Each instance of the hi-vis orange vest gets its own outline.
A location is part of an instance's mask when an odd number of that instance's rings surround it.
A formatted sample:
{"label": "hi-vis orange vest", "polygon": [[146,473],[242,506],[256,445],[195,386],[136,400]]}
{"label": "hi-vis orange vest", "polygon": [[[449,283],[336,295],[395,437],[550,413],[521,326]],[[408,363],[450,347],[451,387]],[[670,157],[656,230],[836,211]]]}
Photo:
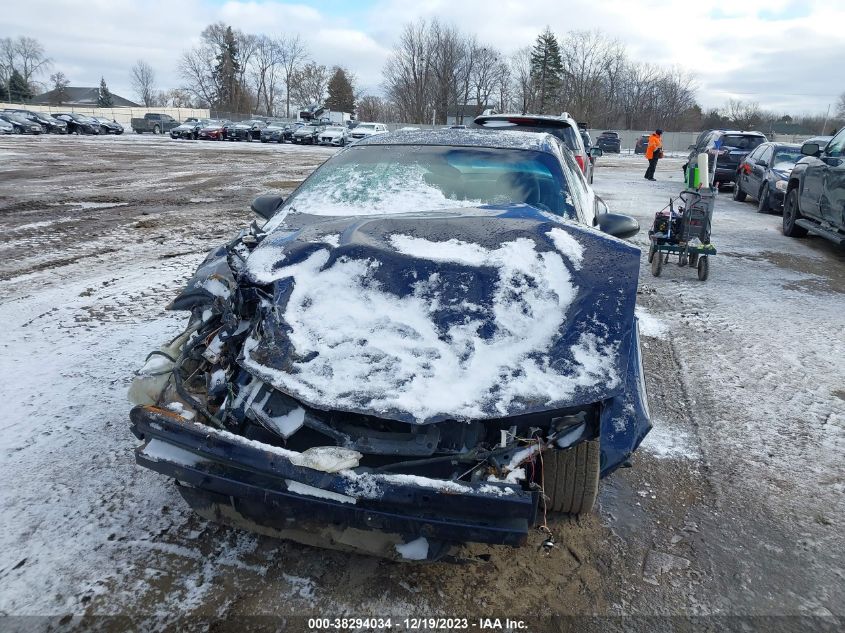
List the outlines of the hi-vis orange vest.
{"label": "hi-vis orange vest", "polygon": [[650,160],[654,157],[654,153],[657,149],[662,148],[662,141],[660,136],[654,133],[649,137],[647,148],[645,154],[646,159]]}

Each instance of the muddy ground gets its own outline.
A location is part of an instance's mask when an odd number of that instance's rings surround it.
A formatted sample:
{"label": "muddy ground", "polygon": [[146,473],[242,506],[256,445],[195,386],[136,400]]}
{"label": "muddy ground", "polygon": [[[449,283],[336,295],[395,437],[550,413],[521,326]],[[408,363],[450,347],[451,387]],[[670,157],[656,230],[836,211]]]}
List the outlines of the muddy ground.
{"label": "muddy ground", "polygon": [[[170,481],[134,465],[125,394],[133,371],[151,348],[178,333],[183,317],[163,309],[207,251],[253,220],[247,205],[260,192],[287,193],[334,150],[273,145],[182,141],[132,136],[106,138],[0,137],[0,270],[2,485],[0,496],[5,526],[0,541],[0,615],[50,616],[48,620],[7,619],[5,624],[26,627],[166,628],[176,616],[192,622],[246,615],[292,616],[287,630],[306,630],[305,616],[393,616],[394,629],[404,630],[406,616],[503,617],[531,619],[531,630],[624,629],[760,627],[770,630],[834,630],[845,611],[845,467],[845,254],[821,239],[790,240],[779,233],[780,218],[719,196],[713,239],[721,252],[713,258],[710,281],[698,282],[693,271],[670,263],[659,278],[652,277],[643,255],[640,296],[645,365],[654,429],[629,467],[603,481],[597,513],[577,521],[548,517],[556,546],[545,550],[538,530],[523,549],[465,546],[448,562],[425,565],[398,564],[273,540],[208,523],[189,512]],[[634,156],[599,158],[594,187],[613,210],[636,215],[643,224],[681,188],[680,159],[661,161],[656,184],[643,180],[644,161]],[[566,616],[616,616],[611,620],[566,620]],[[644,231],[632,241],[645,246]],[[769,621],[738,616],[773,616]]]}

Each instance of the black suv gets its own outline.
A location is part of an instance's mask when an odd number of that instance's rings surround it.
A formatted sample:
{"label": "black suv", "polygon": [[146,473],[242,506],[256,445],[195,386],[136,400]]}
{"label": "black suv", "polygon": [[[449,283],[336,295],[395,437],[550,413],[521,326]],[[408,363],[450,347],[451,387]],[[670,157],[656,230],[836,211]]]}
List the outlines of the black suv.
{"label": "black suv", "polygon": [[617,132],[609,131],[604,131],[597,137],[596,145],[604,151],[602,152],[621,153],[621,140]]}
{"label": "black suv", "polygon": [[711,130],[700,133],[695,144],[689,147],[690,151],[687,163],[682,166],[685,175],[688,165],[697,163],[697,156],[701,153],[708,153],[712,173],[714,161],[715,165],[714,187],[719,187],[736,181],[737,171],[742,160],[752,151],[768,140],[762,133],[754,131],[737,131]]}
{"label": "black suv", "polygon": [[789,177],[783,216],[783,231],[786,236],[801,237],[810,232],[826,238],[841,246],[845,245],[845,127],[823,147],[811,139],[802,145],[801,151],[804,156],[793,168]]}

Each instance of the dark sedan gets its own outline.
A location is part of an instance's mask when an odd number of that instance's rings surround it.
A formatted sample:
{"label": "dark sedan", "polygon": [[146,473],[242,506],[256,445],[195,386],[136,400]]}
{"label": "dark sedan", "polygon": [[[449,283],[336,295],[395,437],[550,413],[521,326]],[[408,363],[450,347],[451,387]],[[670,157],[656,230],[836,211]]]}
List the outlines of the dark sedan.
{"label": "dark sedan", "polygon": [[267,123],[262,120],[248,120],[235,123],[229,126],[227,130],[227,139],[231,141],[237,141],[246,140],[244,141],[260,140],[261,136],[261,131],[267,127]]}
{"label": "dark sedan", "polygon": [[296,144],[317,144],[319,141],[319,135],[325,129],[325,125],[315,125],[309,124],[301,127],[292,133],[292,142]]}
{"label": "dark sedan", "polygon": [[209,121],[206,125],[199,130],[197,138],[201,140],[224,140],[227,127],[231,124],[227,121]]}
{"label": "dark sedan", "polygon": [[93,117],[100,125],[102,135],[103,134],[111,134],[118,135],[123,134],[124,130],[123,126],[114,120],[110,120],[104,117]]}
{"label": "dark sedan", "polygon": [[282,143],[286,140],[286,134],[292,134],[291,125],[283,122],[277,122],[271,121],[260,133],[260,139],[262,143],[274,142]]}
{"label": "dark sedan", "polygon": [[135,453],[138,464],[179,482],[178,491],[202,516],[280,537],[397,559],[433,561],[465,541],[521,546],[546,511],[578,516],[593,510],[600,479],[626,463],[650,429],[635,308],[640,252],[620,239],[639,231],[635,219],[612,214],[586,185],[572,154],[552,135],[470,130],[383,133],[363,139],[319,166],[286,201],[274,194],[256,199],[251,208],[266,221],[211,252],[170,308],[189,313],[185,332],[151,355],[130,389],[132,433],[142,441]]}
{"label": "dark sedan", "polygon": [[741,202],[750,196],[758,201],[758,211],[765,214],[774,211],[782,211],[789,176],[796,162],[802,158],[800,145],[768,142],[759,146],[742,160],[738,168],[733,195],[734,200]]}
{"label": "dark sedan", "polygon": [[596,146],[600,148],[605,152],[614,153],[621,153],[621,138],[617,132],[609,131],[603,131],[598,137],[596,141]]}
{"label": "dark sedan", "polygon": [[191,139],[196,140],[200,130],[211,122],[209,119],[188,119],[183,123],[171,129],[170,134],[171,138],[176,139]]}
{"label": "dark sedan", "polygon": [[27,118],[26,116],[12,112],[5,112],[0,115],[3,119],[13,126],[13,133],[18,134],[41,134],[45,132],[44,128],[39,124]]}
{"label": "dark sedan", "polygon": [[52,115],[56,118],[67,123],[68,134],[78,134],[96,135],[101,133],[100,123],[91,117],[72,113],[58,113]]}

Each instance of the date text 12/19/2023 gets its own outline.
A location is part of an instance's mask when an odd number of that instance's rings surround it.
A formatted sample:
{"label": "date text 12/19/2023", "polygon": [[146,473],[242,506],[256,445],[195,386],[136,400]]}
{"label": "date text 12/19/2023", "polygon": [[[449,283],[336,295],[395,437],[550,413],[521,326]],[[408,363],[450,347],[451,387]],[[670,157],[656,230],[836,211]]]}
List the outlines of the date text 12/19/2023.
{"label": "date text 12/19/2023", "polygon": [[442,630],[515,631],[528,630],[525,620],[505,618],[488,618],[414,617],[408,617],[399,619],[374,617],[359,618],[351,617],[342,618],[308,618],[308,631],[355,630],[363,629],[372,630],[421,631]]}

